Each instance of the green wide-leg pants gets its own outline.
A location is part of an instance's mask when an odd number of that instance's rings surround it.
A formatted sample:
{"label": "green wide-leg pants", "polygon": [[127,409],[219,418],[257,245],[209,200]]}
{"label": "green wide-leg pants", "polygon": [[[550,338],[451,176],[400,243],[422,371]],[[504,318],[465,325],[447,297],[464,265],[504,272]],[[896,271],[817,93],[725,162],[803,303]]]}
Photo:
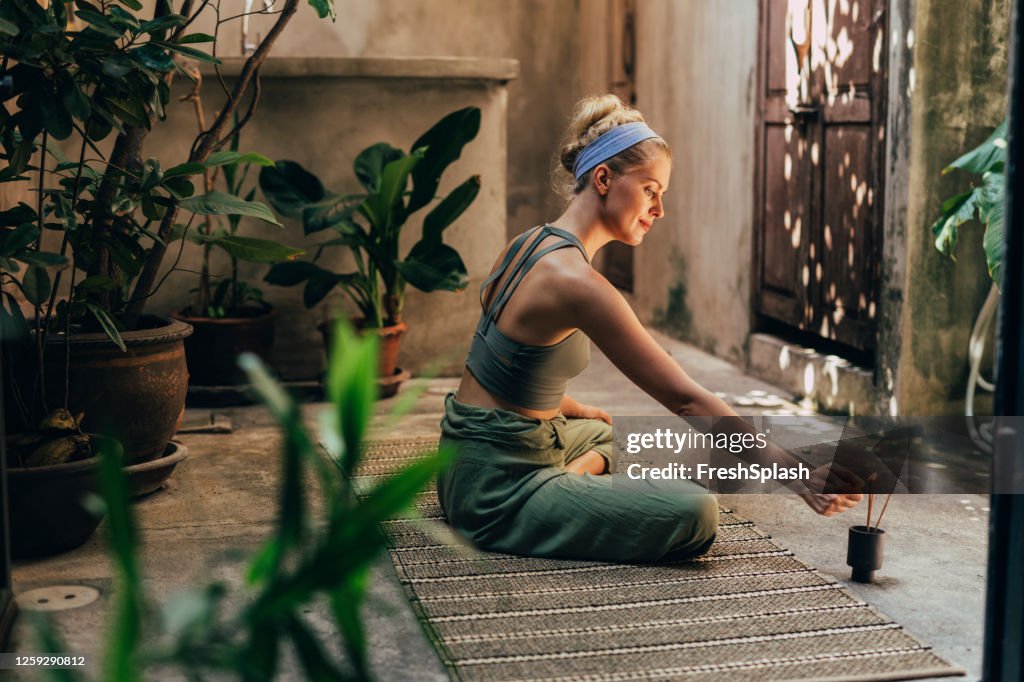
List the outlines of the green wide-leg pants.
{"label": "green wide-leg pants", "polygon": [[457,449],[457,461],[438,476],[438,498],[451,526],[481,549],[529,556],[631,562],[686,559],[704,554],[714,541],[717,529],[718,511],[716,499],[700,486],[689,481],[632,480],[624,474],[582,475],[565,472],[565,464],[593,449],[608,459],[609,471],[614,471],[611,426],[597,419],[567,419],[560,414],[551,420],[532,419],[507,410],[482,408],[458,402],[451,393],[446,398],[446,412],[441,424],[441,445]]}

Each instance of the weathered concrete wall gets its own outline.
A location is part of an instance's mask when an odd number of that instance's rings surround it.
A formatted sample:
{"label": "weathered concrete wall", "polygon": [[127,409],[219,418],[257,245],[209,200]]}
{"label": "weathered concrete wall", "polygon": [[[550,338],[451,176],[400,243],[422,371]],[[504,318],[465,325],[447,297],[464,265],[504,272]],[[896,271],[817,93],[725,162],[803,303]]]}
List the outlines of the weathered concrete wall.
{"label": "weathered concrete wall", "polygon": [[[273,54],[278,57],[381,57],[442,56],[514,58],[520,62],[520,76],[509,84],[508,130],[509,140],[507,213],[508,235],[557,217],[561,203],[550,190],[550,168],[571,107],[579,97],[579,0],[517,0],[511,3],[483,0],[355,0],[336,3],[338,21],[320,20],[305,2],[275,46]],[[266,34],[274,18],[259,16],[250,18],[249,35]],[[224,56],[241,55],[239,37],[219,48]],[[240,36],[240,21],[223,26],[221,35]],[[491,246],[496,256],[503,244]],[[585,0],[588,4],[604,0]]]}
{"label": "weathered concrete wall", "polygon": [[672,146],[674,161],[670,188],[666,196],[666,214],[635,253],[636,287],[632,301],[641,318],[720,357],[742,363],[745,343],[750,330],[755,108],[758,6],[756,0],[732,0],[727,4],[665,0],[647,0],[638,3],[637,106]]}
{"label": "weathered concrete wall", "polygon": [[[448,168],[438,192],[442,196],[473,174],[481,175],[482,190],[468,211],[445,233],[445,240],[459,251],[470,273],[470,292],[482,281],[492,264],[496,246],[505,238],[504,210],[506,199],[506,80],[514,75],[515,63],[507,60],[313,60],[272,58],[265,64],[261,98],[265,104],[243,132],[241,149],[259,151],[275,159],[292,159],[318,175],[329,190],[343,194],[361,191],[352,171],[352,160],[366,146],[384,140],[404,150],[433,123],[455,109],[472,105],[482,108],[482,126],[476,139],[466,146],[460,159]],[[468,292],[424,294],[407,287],[405,318],[411,328],[404,338],[399,364],[416,372],[437,361],[446,373],[460,371],[479,312],[475,296]],[[310,314],[301,302],[302,287],[285,288],[262,285],[266,298],[280,311],[273,363],[285,378],[315,377],[322,367],[322,345],[315,325],[339,305],[354,310],[338,289]],[[146,155],[160,158],[164,167],[184,161],[196,128],[190,105],[170,106],[164,130],[147,144]],[[195,284],[200,255],[198,247],[187,245],[178,267],[186,272],[173,272],[147,308],[152,311],[168,312],[186,307]],[[278,239],[285,243],[307,247],[327,240],[331,233],[318,233],[306,238],[296,221],[285,221],[285,230],[247,218],[242,228],[247,236]],[[430,207],[411,217],[402,232],[402,254],[419,239],[422,219]],[[344,247],[324,254],[323,265],[342,273],[354,269]],[[241,276],[258,285],[268,268],[264,265],[242,264]],[[209,122],[219,103],[216,88],[207,88],[204,104]],[[225,260],[214,262],[215,271],[224,272]],[[182,94],[186,87],[180,83],[172,97]],[[175,259],[173,250],[165,261],[167,266]]]}
{"label": "weathered concrete wall", "polygon": [[[913,52],[907,85],[910,111],[909,149],[905,205],[905,277],[901,311],[902,343],[894,373],[894,401],[890,408],[902,415],[952,414],[961,410],[967,375],[967,345],[971,327],[990,287],[982,245],[982,229],[975,223],[963,226],[956,263],[936,251],[930,225],[939,215],[941,201],[969,187],[968,177],[958,172],[942,178],[941,170],[957,156],[981,142],[1004,117],[1006,109],[1007,65],[1006,57],[1010,9],[1010,0],[976,0],[972,2],[949,2],[945,0],[915,0],[914,23],[904,32],[891,36]],[[899,339],[880,337],[880,346]]]}

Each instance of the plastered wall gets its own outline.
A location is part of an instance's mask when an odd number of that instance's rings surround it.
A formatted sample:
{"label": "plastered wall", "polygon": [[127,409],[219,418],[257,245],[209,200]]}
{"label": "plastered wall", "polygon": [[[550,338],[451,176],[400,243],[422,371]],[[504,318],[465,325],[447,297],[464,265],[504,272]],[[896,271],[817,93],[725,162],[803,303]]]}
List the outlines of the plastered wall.
{"label": "plastered wall", "polygon": [[673,147],[673,173],[666,201],[666,214],[635,254],[636,291],[632,301],[642,319],[723,358],[742,363],[750,322],[757,33],[757,0],[732,0],[722,3],[646,0],[638,4],[637,106]]}

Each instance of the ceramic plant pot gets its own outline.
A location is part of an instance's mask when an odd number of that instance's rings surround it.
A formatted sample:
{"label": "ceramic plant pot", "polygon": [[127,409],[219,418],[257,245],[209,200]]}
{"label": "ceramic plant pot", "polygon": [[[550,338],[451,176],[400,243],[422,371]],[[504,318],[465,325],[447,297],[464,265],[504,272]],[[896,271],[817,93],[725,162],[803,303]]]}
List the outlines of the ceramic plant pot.
{"label": "ceramic plant pot", "polygon": [[140,497],[154,492],[159,489],[170,476],[178,464],[188,457],[188,447],[171,440],[167,445],[162,456],[152,460],[124,467],[124,473],[128,481],[131,497]]}
{"label": "ceramic plant pot", "polygon": [[185,340],[185,349],[190,385],[195,386],[242,386],[248,384],[247,374],[237,366],[237,357],[244,352],[252,352],[267,362],[273,344],[275,332],[276,311],[269,309],[248,317],[228,318],[193,317],[182,312],[172,315],[175,319],[188,323],[194,330],[192,335]]}
{"label": "ceramic plant pot", "polygon": [[[85,502],[88,496],[99,493],[99,457],[91,457],[82,460],[49,466],[17,468],[7,467],[11,557],[18,559],[46,556],[70,550],[86,542],[102,520]],[[120,455],[124,452],[116,441],[90,434],[91,442],[104,441]]]}
{"label": "ceramic plant pot", "polygon": [[873,582],[875,573],[882,565],[885,531],[874,527],[869,529],[863,525],[849,527],[847,563],[852,569],[851,579],[856,582],[867,583]]}
{"label": "ceramic plant pot", "polygon": [[[161,455],[183,416],[188,383],[184,341],[193,331],[190,325],[167,317],[143,315],[137,330],[120,333],[127,349],[123,352],[103,333],[72,333],[66,349],[64,334],[50,334],[46,336],[45,365],[46,394],[51,403],[56,403],[65,395],[65,369],[68,377],[67,406],[71,414],[85,413],[81,428],[85,431],[112,436],[123,445],[127,462],[143,461]],[[34,352],[29,352],[21,365],[12,369],[18,386],[32,386],[37,372]],[[33,429],[35,424],[26,424],[5,396],[8,432],[15,433]]]}

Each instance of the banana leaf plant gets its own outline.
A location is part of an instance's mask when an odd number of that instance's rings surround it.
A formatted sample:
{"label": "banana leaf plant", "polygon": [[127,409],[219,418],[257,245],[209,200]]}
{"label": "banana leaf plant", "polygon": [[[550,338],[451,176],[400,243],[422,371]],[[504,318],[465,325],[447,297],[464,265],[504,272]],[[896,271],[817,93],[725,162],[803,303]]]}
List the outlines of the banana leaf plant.
{"label": "banana leaf plant", "polygon": [[[401,323],[406,283],[426,293],[437,290],[458,291],[468,284],[467,270],[458,251],[443,242],[443,233],[468,207],[479,193],[480,176],[469,177],[433,206],[424,218],[421,237],[403,257],[400,253],[400,233],[410,217],[433,201],[443,173],[479,131],[481,109],[472,106],[448,114],[415,141],[408,153],[383,142],[366,147],[354,160],[354,174],[366,193],[342,194],[327,191],[317,177],[294,161],[281,161],[260,171],[260,186],[267,199],[280,215],[300,220],[307,235],[329,230],[334,237],[318,244],[313,260],[283,262],[273,266],[265,279],[274,285],[291,286],[305,283],[303,299],[307,308],[313,308],[338,286],[354,301],[367,327],[384,327]],[[325,249],[338,246],[351,250],[356,270],[338,273],[318,263]]]}
{"label": "banana leaf plant", "polygon": [[973,186],[971,190],[946,199],[942,205],[942,216],[931,226],[937,249],[954,260],[959,237],[959,226],[975,218],[984,225],[983,247],[986,255],[988,273],[996,285],[1000,286],[1003,261],[1005,197],[1005,170],[1008,121],[1004,120],[981,145],[959,157],[943,170],[944,175],[958,169],[980,177],[980,183]]}

